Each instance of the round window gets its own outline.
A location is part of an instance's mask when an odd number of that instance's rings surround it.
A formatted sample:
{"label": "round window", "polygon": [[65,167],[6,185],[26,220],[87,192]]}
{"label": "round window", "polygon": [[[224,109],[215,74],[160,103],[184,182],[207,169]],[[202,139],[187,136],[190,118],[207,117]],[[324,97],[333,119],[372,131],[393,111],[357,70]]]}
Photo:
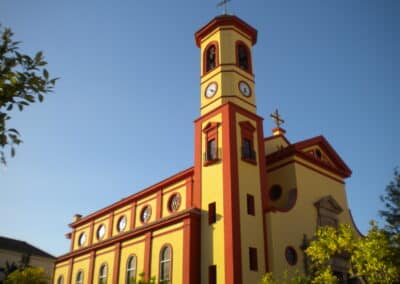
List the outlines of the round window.
{"label": "round window", "polygon": [[168,207],[169,211],[174,212],[178,210],[180,206],[181,200],[181,198],[179,193],[175,193],[169,198]]}
{"label": "round window", "polygon": [[151,216],[151,208],[150,206],[146,206],[142,209],[140,219],[141,219],[142,223],[147,223],[149,220]]}
{"label": "round window", "polygon": [[106,229],[104,224],[102,224],[98,227],[97,232],[97,239],[100,240],[105,236]]}
{"label": "round window", "polygon": [[274,185],[270,188],[269,195],[270,200],[275,201],[279,199],[282,195],[282,190],[281,186],[278,185]]}
{"label": "round window", "polygon": [[127,220],[126,216],[122,216],[121,218],[120,216],[117,226],[117,228],[119,232],[124,231],[125,227],[126,229]]}
{"label": "round window", "polygon": [[293,265],[295,265],[297,262],[297,255],[296,250],[292,247],[287,247],[285,251],[285,256],[288,263],[288,264]]}
{"label": "round window", "polygon": [[84,232],[80,234],[78,241],[79,246],[83,246],[85,244],[86,240],[86,233]]}

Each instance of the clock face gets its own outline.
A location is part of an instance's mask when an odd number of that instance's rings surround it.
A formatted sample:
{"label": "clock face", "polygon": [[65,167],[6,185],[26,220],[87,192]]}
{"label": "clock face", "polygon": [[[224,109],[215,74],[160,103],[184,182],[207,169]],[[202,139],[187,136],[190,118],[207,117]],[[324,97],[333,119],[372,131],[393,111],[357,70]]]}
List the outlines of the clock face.
{"label": "clock face", "polygon": [[206,88],[205,92],[205,96],[208,98],[209,98],[213,97],[216,93],[218,88],[218,84],[215,82],[211,82]]}
{"label": "clock face", "polygon": [[105,234],[106,229],[104,225],[102,225],[104,224],[100,225],[97,231],[97,237],[99,240],[103,238]]}
{"label": "clock face", "polygon": [[240,81],[239,84],[239,89],[242,94],[246,97],[250,97],[251,95],[251,89],[248,83],[244,82],[245,81]]}
{"label": "clock face", "polygon": [[141,216],[141,220],[143,223],[147,223],[149,221],[151,214],[151,208],[150,206],[146,206],[142,211]]}
{"label": "clock face", "polygon": [[126,216],[122,216],[119,220],[118,225],[118,231],[120,231],[120,232],[124,230],[126,226],[127,221]]}
{"label": "clock face", "polygon": [[85,234],[84,232],[80,234],[79,240],[78,242],[79,246],[83,246],[86,241],[86,232]]}

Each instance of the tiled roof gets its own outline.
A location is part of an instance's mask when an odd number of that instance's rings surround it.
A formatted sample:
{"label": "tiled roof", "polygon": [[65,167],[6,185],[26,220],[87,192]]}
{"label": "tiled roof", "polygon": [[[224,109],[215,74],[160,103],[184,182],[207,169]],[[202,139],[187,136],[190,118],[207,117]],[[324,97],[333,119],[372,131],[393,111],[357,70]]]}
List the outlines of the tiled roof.
{"label": "tiled roof", "polygon": [[55,257],[38,248],[37,248],[26,242],[9,238],[1,236],[0,237],[0,249],[8,250],[10,251],[14,251],[30,255],[51,258],[55,258]]}

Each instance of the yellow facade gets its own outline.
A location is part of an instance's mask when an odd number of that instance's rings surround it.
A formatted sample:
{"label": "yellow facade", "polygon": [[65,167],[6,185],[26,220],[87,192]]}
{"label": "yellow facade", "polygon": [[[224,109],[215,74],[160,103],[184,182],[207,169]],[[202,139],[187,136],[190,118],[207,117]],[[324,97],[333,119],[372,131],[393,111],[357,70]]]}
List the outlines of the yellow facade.
{"label": "yellow facade", "polygon": [[344,183],[351,171],[322,136],[292,144],[285,138],[283,129],[273,129],[274,136],[264,138],[262,120],[256,113],[256,104],[254,74],[252,60],[252,47],[257,41],[257,31],[237,17],[225,15],[215,18],[195,34],[196,43],[200,49],[201,82],[200,87],[200,117],[195,120],[194,166],[152,186],[84,217],[78,216],[70,226],[71,252],[59,257],[56,263],[54,282],[75,283],[79,271],[83,273],[83,283],[99,283],[102,264],[107,266],[106,283],[129,283],[128,274],[136,279],[142,274],[145,279],[155,278],[157,283],[196,284],[224,283],[228,284],[257,283],[268,270],[280,276],[285,270],[305,272],[303,250],[305,243],[315,232],[318,227],[325,224],[353,223],[347,202]]}

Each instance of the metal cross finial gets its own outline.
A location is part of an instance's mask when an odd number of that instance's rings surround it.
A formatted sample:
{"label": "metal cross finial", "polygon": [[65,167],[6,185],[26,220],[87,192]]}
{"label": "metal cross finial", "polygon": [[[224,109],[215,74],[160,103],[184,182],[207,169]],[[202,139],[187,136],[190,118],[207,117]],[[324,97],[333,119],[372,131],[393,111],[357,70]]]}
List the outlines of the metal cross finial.
{"label": "metal cross finial", "polygon": [[232,0],[223,0],[217,4],[217,7],[224,6],[224,10],[223,14],[226,15],[227,15],[227,3],[231,1]]}
{"label": "metal cross finial", "polygon": [[284,121],[281,117],[278,111],[278,109],[276,109],[275,112],[273,112],[270,116],[274,121],[278,129],[279,127],[280,129],[280,125],[284,123]]}

